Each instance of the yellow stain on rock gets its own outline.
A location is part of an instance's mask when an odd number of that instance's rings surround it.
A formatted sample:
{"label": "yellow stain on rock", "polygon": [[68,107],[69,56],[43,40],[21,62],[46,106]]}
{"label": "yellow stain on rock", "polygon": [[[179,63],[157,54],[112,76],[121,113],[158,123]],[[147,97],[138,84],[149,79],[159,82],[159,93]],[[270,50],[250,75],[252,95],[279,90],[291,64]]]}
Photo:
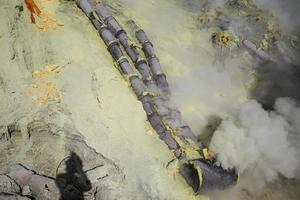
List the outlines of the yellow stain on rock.
{"label": "yellow stain on rock", "polygon": [[36,92],[38,95],[38,96],[35,101],[36,105],[41,106],[45,105],[50,101],[58,103],[60,102],[63,96],[63,95],[57,88],[57,84],[50,82],[46,82],[41,84],[40,84],[35,87],[36,91]]}
{"label": "yellow stain on rock", "polygon": [[57,83],[55,83],[55,79],[57,75],[62,71],[60,70],[66,66],[62,66],[55,64],[50,64],[52,65],[48,65],[44,68],[43,69],[34,71],[32,75],[35,80],[35,84],[31,86],[31,96],[34,103],[38,106],[43,106],[47,104],[49,102],[53,102],[57,103],[61,102],[63,95],[63,94],[60,90]]}
{"label": "yellow stain on rock", "polygon": [[35,27],[40,31],[42,32],[46,32],[58,30],[60,27],[64,26],[64,24],[58,20],[55,16],[51,14],[46,11],[42,11],[42,12],[39,17],[36,21]]}
{"label": "yellow stain on rock", "polygon": [[62,68],[62,67],[56,64],[50,64],[52,65],[47,65],[44,69],[40,70],[37,70],[33,72],[33,77],[37,79],[45,78],[51,76],[52,76],[59,73],[61,68]]}

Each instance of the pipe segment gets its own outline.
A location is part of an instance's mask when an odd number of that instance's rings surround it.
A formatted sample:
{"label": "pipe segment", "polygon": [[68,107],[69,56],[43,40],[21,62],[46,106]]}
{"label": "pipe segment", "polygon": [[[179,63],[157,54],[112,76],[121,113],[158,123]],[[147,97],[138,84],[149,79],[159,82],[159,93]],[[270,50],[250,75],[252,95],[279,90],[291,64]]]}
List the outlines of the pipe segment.
{"label": "pipe segment", "polygon": [[[182,164],[179,168],[180,173],[184,178],[188,184],[192,187],[193,191],[198,194],[201,193],[205,192],[212,189],[224,189],[229,186],[233,184],[237,181],[238,177],[235,170],[236,169],[226,170],[224,174],[224,169],[219,166],[215,165],[213,165],[210,161],[203,159],[198,159],[196,160],[192,160],[186,163]],[[220,180],[217,183],[216,180]]]}
{"label": "pipe segment", "polygon": [[255,44],[250,41],[245,39],[245,40],[242,41],[242,42],[246,48],[253,52],[255,54],[264,61],[273,61],[272,57],[263,50],[259,48],[257,48]]}

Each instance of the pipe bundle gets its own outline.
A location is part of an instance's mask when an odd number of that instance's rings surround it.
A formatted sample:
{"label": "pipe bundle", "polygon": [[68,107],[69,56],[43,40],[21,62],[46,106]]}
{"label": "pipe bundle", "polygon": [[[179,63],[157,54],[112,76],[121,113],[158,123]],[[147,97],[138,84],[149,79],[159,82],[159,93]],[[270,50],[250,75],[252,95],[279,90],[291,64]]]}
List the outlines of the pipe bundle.
{"label": "pipe bundle", "polygon": [[[214,164],[214,159],[210,159],[207,153],[207,150],[197,138],[188,125],[182,118],[181,112],[177,109],[171,106],[169,102],[171,96],[169,86],[165,74],[162,69],[158,58],[155,53],[153,45],[143,30],[137,26],[133,20],[128,21],[129,26],[135,33],[136,39],[142,47],[142,51],[131,41],[126,32],[103,3],[96,3],[95,0],[76,0],[77,4],[90,20],[100,35],[112,57],[119,71],[128,81],[137,98],[142,104],[148,120],[160,139],[164,141],[170,150],[172,150],[180,165],[179,169],[181,174],[186,181],[193,189],[195,193],[208,189],[223,188],[236,182],[237,176],[234,170],[225,170],[219,167]],[[131,67],[130,61],[135,65]],[[126,55],[122,52],[124,48]]]}

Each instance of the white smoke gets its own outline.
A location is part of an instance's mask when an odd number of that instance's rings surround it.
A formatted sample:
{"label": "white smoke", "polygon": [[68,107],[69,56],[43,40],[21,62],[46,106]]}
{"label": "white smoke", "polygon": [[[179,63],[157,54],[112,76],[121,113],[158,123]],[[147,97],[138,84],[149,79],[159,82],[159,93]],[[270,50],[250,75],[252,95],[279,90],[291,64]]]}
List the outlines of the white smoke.
{"label": "white smoke", "polygon": [[299,35],[300,31],[300,16],[299,12],[300,6],[299,0],[283,0],[285,1],[279,0],[254,0],[255,3],[259,6],[274,13],[279,22],[280,27],[286,32],[287,32],[291,34],[295,34]]}
{"label": "white smoke", "polygon": [[236,120],[229,119],[223,121],[215,133],[210,144],[210,148],[217,153],[219,162],[225,168],[237,167],[240,173],[247,173],[251,172],[253,176],[260,177],[261,185],[274,180],[280,175],[289,178],[296,178],[300,166],[299,155],[299,148],[296,146],[299,145],[300,123],[300,109],[292,99],[286,98],[280,98],[276,100],[274,111],[265,111],[260,104],[254,100],[250,100],[241,106],[236,115]]}
{"label": "white smoke", "polygon": [[[249,96],[249,90],[255,80],[252,72],[257,63],[248,53],[232,52],[229,56],[227,48],[221,51],[215,50],[211,44],[210,37],[215,30],[211,29],[206,30],[194,28],[198,22],[196,19],[208,3],[211,8],[220,7],[227,1],[223,0],[208,1],[204,0],[167,0],[163,1],[157,0],[144,1],[136,0],[120,0],[130,12],[130,17],[136,21],[146,32],[153,43],[172,90],[172,99],[182,113],[184,118],[196,134],[202,133],[208,130],[213,136],[210,147],[218,154],[218,159],[224,168],[237,167],[240,174],[240,183],[241,179],[248,182],[240,186],[248,189],[255,185],[262,187],[265,183],[273,181],[279,176],[290,178],[296,177],[299,168],[300,130],[300,112],[299,107],[294,100],[283,98],[277,99],[273,111],[265,111],[260,104],[253,100],[241,105]],[[282,71],[278,70],[271,64],[268,70],[263,66],[267,76],[263,77],[268,86],[275,81],[279,86],[286,85],[283,89],[284,95],[275,91],[276,87],[269,90],[262,88],[263,92],[271,99],[283,96],[292,96],[297,90],[290,78],[290,74],[295,74],[286,67]],[[231,24],[238,30],[244,27],[248,27],[245,21],[233,19]],[[215,117],[226,118],[214,133],[216,123],[210,123],[210,118]],[[239,107],[232,116],[231,110],[235,108]],[[266,9],[274,9],[266,4]],[[275,17],[284,15],[278,12]],[[269,107],[274,107],[272,101]],[[248,34],[255,33],[256,29]],[[203,139],[203,134],[199,136]]]}

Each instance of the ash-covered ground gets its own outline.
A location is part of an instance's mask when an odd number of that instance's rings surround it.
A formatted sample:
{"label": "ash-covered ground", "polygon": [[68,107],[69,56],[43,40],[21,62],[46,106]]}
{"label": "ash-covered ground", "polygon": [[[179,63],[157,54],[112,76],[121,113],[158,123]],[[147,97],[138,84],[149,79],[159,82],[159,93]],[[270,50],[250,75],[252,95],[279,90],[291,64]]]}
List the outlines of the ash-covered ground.
{"label": "ash-covered ground", "polygon": [[[176,163],[167,164],[173,159],[172,153],[151,128],[141,105],[125,80],[114,66],[113,61],[104,44],[86,16],[72,0],[33,0],[39,10],[30,11],[27,0],[1,0],[0,5],[0,172],[0,199],[32,199],[32,191],[27,187],[21,187],[14,182],[9,172],[17,162],[44,178],[49,178],[53,181],[43,188],[43,193],[47,193],[52,183],[62,188],[61,183],[73,185],[79,190],[79,198],[100,200],[121,199],[223,199],[261,199],[265,200],[290,199],[299,199],[300,151],[300,86],[299,59],[300,43],[299,14],[300,4],[293,0],[284,1],[258,0],[179,0],[108,0],[104,1],[124,27],[128,28],[127,21],[132,18],[142,27],[151,39],[171,87],[172,103],[177,106],[199,139],[205,143],[215,154],[219,164],[224,168],[235,167],[239,172],[238,184],[226,190],[195,196],[192,190],[179,175]],[[85,181],[82,187],[77,186],[76,176]],[[56,198],[63,198],[62,194],[69,191],[64,189]]]}

